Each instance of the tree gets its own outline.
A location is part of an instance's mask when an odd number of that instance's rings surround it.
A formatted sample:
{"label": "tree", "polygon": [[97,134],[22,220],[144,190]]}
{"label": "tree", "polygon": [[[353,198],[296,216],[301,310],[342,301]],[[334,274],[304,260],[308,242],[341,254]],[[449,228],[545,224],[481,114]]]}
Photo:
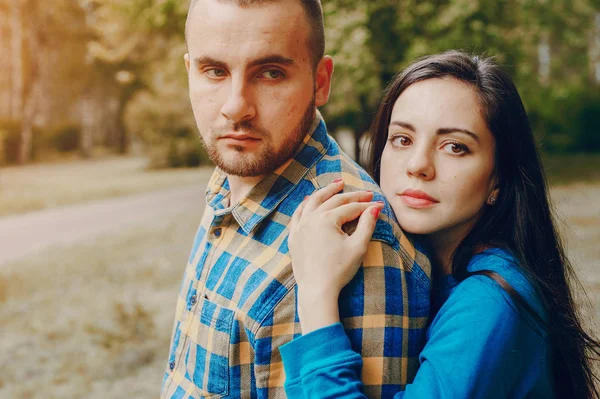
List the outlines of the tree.
{"label": "tree", "polygon": [[110,83],[116,95],[117,104],[115,117],[116,143],[120,153],[127,152],[129,142],[125,120],[126,109],[136,94],[143,90],[152,88],[152,75],[150,71],[152,64],[159,62],[168,52],[172,37],[183,38],[183,26],[187,9],[180,2],[172,0],[163,1],[153,0],[134,0],[127,2],[116,0],[97,1],[85,0],[86,7],[93,7],[94,18],[90,25],[94,33],[94,39],[90,44],[90,53],[95,67],[106,77],[113,76],[114,81]]}

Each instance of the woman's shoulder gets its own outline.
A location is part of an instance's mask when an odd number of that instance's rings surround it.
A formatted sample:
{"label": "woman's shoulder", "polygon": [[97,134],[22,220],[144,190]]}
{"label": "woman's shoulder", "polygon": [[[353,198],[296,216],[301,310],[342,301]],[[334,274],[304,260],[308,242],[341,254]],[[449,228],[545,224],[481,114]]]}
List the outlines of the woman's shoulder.
{"label": "woman's shoulder", "polygon": [[475,255],[470,262],[466,270],[473,274],[457,284],[452,291],[449,300],[458,301],[469,301],[473,304],[479,304],[483,311],[492,312],[511,312],[512,316],[525,320],[537,331],[542,335],[546,335],[544,325],[547,321],[547,314],[544,307],[539,290],[536,285],[525,273],[521,268],[517,260],[508,251],[498,248],[491,248]]}
{"label": "woman's shoulder", "polygon": [[[505,250],[500,248],[489,248],[475,255],[471,260],[467,266],[467,271],[475,274],[463,281],[472,284],[495,282],[493,278],[487,277],[486,274],[493,274],[498,275],[516,291],[521,295],[529,302],[534,302],[539,299],[534,283],[529,278],[521,267],[518,261],[512,254]],[[500,284],[493,284],[499,288],[502,288]]]}

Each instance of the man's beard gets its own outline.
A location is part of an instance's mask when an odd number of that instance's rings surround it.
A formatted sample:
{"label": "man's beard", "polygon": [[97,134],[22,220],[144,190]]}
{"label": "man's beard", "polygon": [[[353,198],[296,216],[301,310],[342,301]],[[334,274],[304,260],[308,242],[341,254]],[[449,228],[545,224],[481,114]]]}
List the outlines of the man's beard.
{"label": "man's beard", "polygon": [[[293,131],[289,138],[284,141],[281,147],[277,153],[272,139],[274,133],[246,121],[216,129],[212,129],[209,143],[202,141],[208,155],[215,165],[228,175],[243,177],[251,177],[265,175],[272,172],[291,158],[301,145],[314,119],[315,105],[315,98],[313,97],[300,121]],[[233,150],[237,153],[235,161],[226,161],[217,147],[218,137],[233,131],[242,131],[262,140],[262,148],[256,153],[244,154],[244,146],[232,146]]]}

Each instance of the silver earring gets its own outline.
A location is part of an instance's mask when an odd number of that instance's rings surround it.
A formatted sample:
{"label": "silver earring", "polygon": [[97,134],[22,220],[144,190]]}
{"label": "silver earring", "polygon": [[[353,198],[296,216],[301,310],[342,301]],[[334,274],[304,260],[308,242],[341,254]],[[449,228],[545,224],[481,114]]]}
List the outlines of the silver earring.
{"label": "silver earring", "polygon": [[490,199],[489,199],[491,204],[494,204],[496,201],[496,197],[492,196],[491,195]]}

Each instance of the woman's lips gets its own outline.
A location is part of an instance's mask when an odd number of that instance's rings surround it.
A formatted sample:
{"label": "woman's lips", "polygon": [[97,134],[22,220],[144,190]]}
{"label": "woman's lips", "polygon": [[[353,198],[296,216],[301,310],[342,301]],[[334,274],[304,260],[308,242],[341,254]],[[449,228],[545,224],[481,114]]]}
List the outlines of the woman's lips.
{"label": "woman's lips", "polygon": [[407,189],[400,194],[400,197],[405,204],[410,207],[415,208],[423,208],[430,207],[438,203],[438,201],[421,190],[417,190]]}

